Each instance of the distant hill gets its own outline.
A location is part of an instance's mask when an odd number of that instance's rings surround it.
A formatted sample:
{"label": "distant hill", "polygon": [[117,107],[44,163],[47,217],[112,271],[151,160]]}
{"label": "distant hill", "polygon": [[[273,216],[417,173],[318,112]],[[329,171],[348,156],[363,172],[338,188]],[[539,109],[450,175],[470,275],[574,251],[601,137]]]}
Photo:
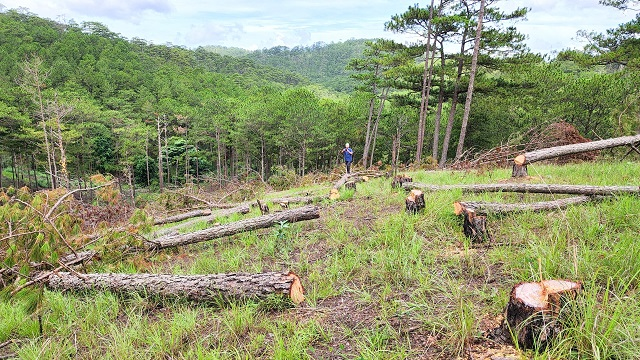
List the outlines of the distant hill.
{"label": "distant hill", "polygon": [[358,83],[348,75],[352,73],[345,68],[351,59],[361,57],[364,49],[366,39],[354,39],[343,42],[327,44],[323,43],[317,43],[309,47],[298,47],[290,48],[282,46],[263,50],[249,51],[244,49],[215,46],[208,46],[203,48],[209,51],[223,55],[248,58],[258,64],[280,69],[298,74],[308,79],[313,83],[319,84],[336,91],[350,93]]}

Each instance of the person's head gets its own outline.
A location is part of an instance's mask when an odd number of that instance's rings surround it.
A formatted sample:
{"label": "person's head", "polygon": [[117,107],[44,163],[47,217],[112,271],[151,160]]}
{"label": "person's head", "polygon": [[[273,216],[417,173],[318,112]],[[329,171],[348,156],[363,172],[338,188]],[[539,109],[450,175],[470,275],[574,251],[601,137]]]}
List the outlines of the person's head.
{"label": "person's head", "polygon": [[350,147],[348,142],[347,144],[346,142],[345,147],[345,148],[349,148]]}

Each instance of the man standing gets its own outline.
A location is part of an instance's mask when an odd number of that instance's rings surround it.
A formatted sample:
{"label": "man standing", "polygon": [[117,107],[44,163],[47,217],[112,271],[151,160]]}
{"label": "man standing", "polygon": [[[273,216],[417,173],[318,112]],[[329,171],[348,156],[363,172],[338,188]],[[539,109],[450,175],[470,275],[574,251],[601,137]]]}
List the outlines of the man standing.
{"label": "man standing", "polygon": [[344,162],[345,160],[347,174],[350,174],[351,164],[353,160],[353,150],[350,148],[349,143],[346,143],[344,148],[341,151],[344,157]]}

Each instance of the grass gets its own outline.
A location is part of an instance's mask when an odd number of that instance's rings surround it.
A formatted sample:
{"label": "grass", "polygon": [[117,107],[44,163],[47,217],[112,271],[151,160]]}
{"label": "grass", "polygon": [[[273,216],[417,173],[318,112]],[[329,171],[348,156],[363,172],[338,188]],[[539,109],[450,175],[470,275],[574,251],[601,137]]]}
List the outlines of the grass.
{"label": "grass", "polygon": [[[27,313],[17,300],[0,299],[0,342],[15,339],[10,349],[23,359],[101,358],[246,359],[446,359],[465,358],[468,352],[490,347],[483,333],[499,324],[512,287],[519,282],[546,279],[571,279],[584,283],[584,293],[566,307],[573,315],[567,321],[559,341],[537,352],[509,348],[513,354],[530,359],[632,359],[640,352],[640,309],[638,289],[640,277],[640,246],[638,242],[640,203],[637,196],[620,196],[559,211],[536,213],[529,212],[488,217],[493,243],[472,243],[462,235],[461,220],[453,214],[452,203],[457,200],[479,200],[501,202],[544,200],[544,195],[484,194],[464,194],[458,190],[426,193],[427,209],[413,216],[404,212],[404,191],[392,190],[388,179],[380,178],[357,184],[357,191],[342,191],[338,201],[323,201],[320,220],[285,224],[160,253],[147,258],[148,267],[140,269],[129,263],[110,265],[96,264],[87,271],[107,268],[127,272],[140,271],[197,274],[226,272],[295,271],[305,287],[306,302],[293,308],[273,300],[210,304],[200,304],[98,292],[78,294],[46,291],[42,312],[44,332],[40,337],[37,320]],[[638,163],[605,162],[596,164],[542,165],[529,166],[530,182],[601,185],[638,185],[640,167]],[[509,169],[477,172],[417,172],[409,174],[414,181],[432,184],[493,183],[510,178]],[[284,192],[293,196],[306,192],[327,193],[332,184],[326,183],[323,189],[315,183],[311,191],[301,188]],[[258,215],[256,208],[249,214],[219,221],[227,222]],[[207,225],[199,224],[184,231],[193,231]]]}

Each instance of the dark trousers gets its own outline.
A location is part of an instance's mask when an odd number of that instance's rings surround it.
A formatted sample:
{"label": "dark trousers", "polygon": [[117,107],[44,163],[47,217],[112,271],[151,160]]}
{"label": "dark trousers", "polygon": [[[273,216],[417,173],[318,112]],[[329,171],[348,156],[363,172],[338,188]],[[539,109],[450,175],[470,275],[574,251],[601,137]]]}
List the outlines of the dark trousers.
{"label": "dark trousers", "polygon": [[347,174],[350,174],[351,165],[352,161],[346,161],[345,164],[346,164],[346,168]]}

